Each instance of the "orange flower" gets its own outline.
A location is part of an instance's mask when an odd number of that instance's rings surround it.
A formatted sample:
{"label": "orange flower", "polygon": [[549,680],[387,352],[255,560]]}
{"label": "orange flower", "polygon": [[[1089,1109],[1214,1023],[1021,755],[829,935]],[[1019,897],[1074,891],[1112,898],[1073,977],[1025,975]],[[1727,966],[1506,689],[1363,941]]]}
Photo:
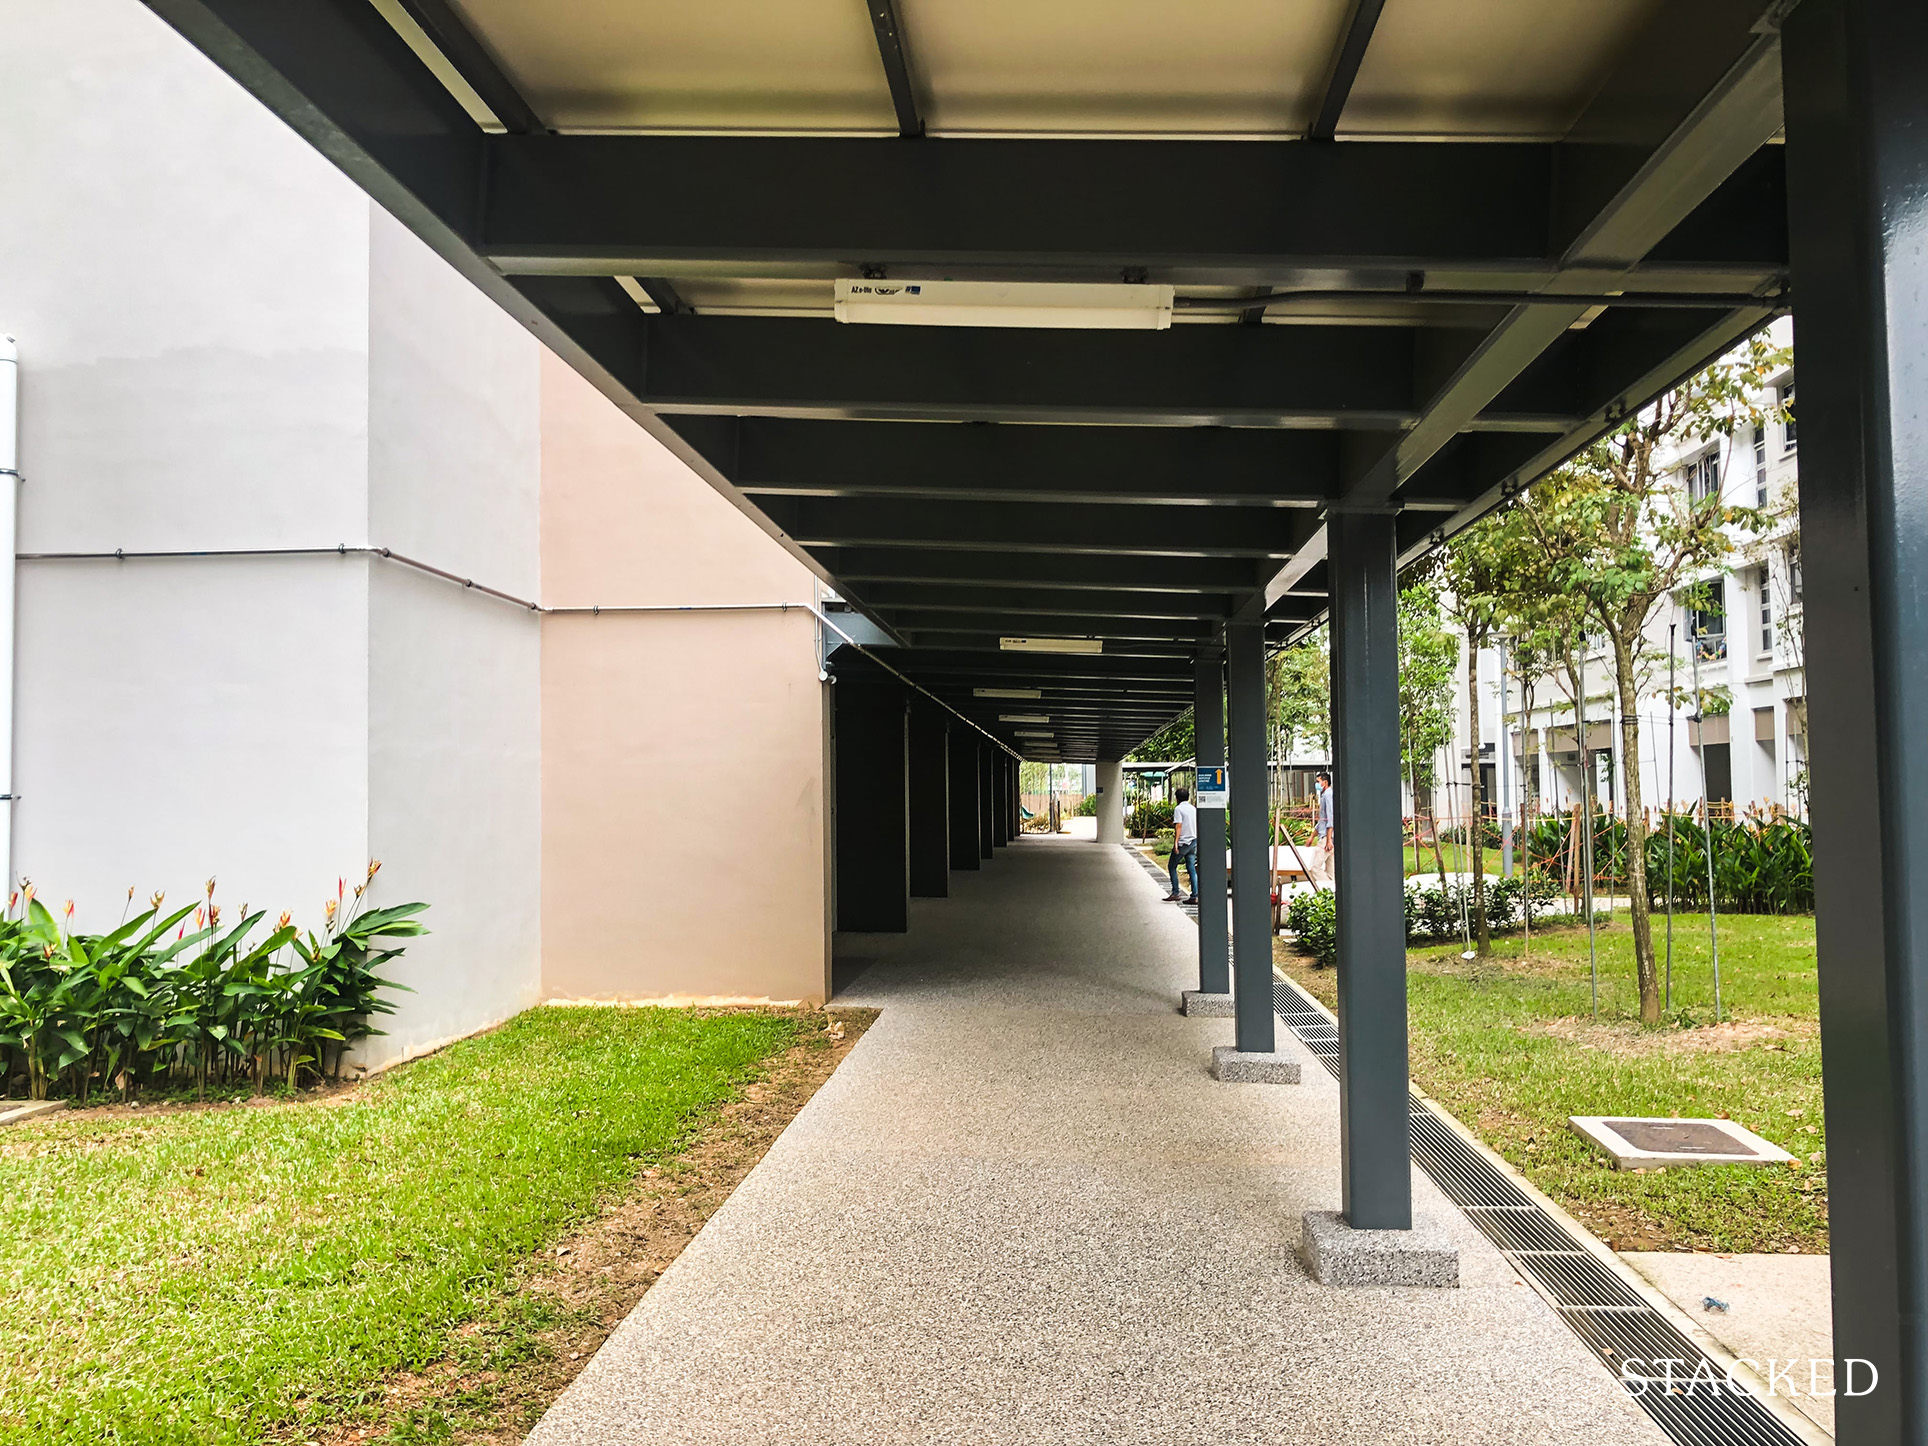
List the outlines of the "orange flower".
{"label": "orange flower", "polygon": [[150,897],[150,905],[157,911],[160,909],[165,897],[164,891],[157,890]]}
{"label": "orange flower", "polygon": [[75,907],[74,901],[70,898],[64,902],[63,909],[64,916],[70,919],[74,911]]}
{"label": "orange flower", "polygon": [[277,924],[277,929],[286,928],[289,924],[291,920],[291,912],[284,910],[279,917]]}
{"label": "orange flower", "polygon": [[212,876],[208,879],[206,886],[206,894],[211,898],[216,888],[216,878]]}
{"label": "orange flower", "polygon": [[210,904],[208,908],[209,923],[211,927],[218,927],[220,922],[221,910],[220,906]]}
{"label": "orange flower", "polygon": [[23,892],[24,900],[30,904],[34,898],[36,890],[34,885],[29,881],[23,880],[24,889]]}

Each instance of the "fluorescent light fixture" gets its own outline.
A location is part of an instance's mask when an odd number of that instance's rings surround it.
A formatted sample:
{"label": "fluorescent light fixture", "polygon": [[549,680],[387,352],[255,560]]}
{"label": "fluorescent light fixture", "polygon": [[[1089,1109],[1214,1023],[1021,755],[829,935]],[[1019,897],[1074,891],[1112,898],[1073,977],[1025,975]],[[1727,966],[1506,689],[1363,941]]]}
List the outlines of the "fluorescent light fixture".
{"label": "fluorescent light fixture", "polygon": [[1015,730],[1013,736],[1017,738],[1044,739],[1051,739],[1055,737],[1054,733],[1050,731],[1022,730]]}
{"label": "fluorescent light fixture", "polygon": [[998,721],[1002,723],[1016,723],[1037,724],[1048,723],[1051,715],[1041,714],[998,714]]}
{"label": "fluorescent light fixture", "polygon": [[1173,287],[1166,285],[1139,284],[954,281],[901,281],[839,279],[835,283],[835,319],[848,323],[954,326],[1100,329],[1168,329],[1172,319]]}
{"label": "fluorescent light fixture", "polygon": [[1036,700],[1041,698],[1041,690],[1016,688],[981,688],[973,688],[973,695],[980,698]]}
{"label": "fluorescent light fixture", "polygon": [[1000,650],[1008,651],[1091,655],[1102,653],[1102,640],[1094,638],[1047,638],[1001,637],[999,641]]}

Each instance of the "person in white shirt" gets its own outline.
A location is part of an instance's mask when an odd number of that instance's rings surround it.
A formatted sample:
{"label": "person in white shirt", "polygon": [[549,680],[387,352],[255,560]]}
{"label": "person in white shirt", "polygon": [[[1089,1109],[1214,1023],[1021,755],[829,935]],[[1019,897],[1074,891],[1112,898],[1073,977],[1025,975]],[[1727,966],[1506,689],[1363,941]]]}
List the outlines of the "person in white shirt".
{"label": "person in white shirt", "polygon": [[[1168,863],[1171,892],[1165,897],[1167,902],[1196,903],[1199,885],[1197,854],[1198,837],[1197,810],[1191,802],[1188,790],[1181,788],[1175,792],[1176,804],[1174,811],[1175,841]],[[1186,865],[1192,892],[1189,898],[1182,896],[1179,889],[1178,870],[1181,861]]]}
{"label": "person in white shirt", "polygon": [[1326,883],[1333,881],[1334,798],[1330,774],[1322,770],[1315,773],[1315,783],[1318,793],[1318,809],[1315,827],[1315,835],[1318,845],[1316,865],[1320,870]]}

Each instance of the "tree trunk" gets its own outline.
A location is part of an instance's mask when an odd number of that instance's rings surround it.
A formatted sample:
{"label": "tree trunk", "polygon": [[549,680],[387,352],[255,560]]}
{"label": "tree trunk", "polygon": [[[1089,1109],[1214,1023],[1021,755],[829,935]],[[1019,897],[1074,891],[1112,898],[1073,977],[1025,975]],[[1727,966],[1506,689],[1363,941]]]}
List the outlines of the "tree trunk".
{"label": "tree trunk", "polygon": [[1662,1004],[1652,936],[1645,849],[1647,830],[1638,765],[1639,751],[1639,724],[1635,697],[1634,646],[1616,634],[1613,639],[1617,687],[1621,703],[1622,758],[1633,761],[1623,769],[1627,850],[1626,871],[1642,1023],[1657,1024],[1662,1020]]}
{"label": "tree trunk", "polygon": [[1483,956],[1491,953],[1490,929],[1486,908],[1483,859],[1483,775],[1481,769],[1481,726],[1478,687],[1479,635],[1471,627],[1467,631],[1468,660],[1467,675],[1469,711],[1470,772],[1470,813],[1468,839],[1471,850],[1471,877],[1477,953]]}

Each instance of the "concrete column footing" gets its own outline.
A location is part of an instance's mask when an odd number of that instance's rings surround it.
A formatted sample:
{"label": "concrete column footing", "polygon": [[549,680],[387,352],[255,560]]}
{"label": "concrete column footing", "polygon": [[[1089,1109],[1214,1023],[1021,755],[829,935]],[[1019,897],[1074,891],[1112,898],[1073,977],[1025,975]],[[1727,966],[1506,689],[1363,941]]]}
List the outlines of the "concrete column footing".
{"label": "concrete column footing", "polygon": [[1219,993],[1196,990],[1185,990],[1181,996],[1181,1012],[1189,1017],[1236,1017],[1235,997],[1229,992]]}
{"label": "concrete column footing", "polygon": [[1233,1046],[1218,1046],[1213,1049],[1212,1072],[1215,1078],[1223,1082],[1234,1082],[1293,1085],[1300,1083],[1301,1066],[1298,1062],[1279,1053],[1242,1052]]}
{"label": "concrete column footing", "polygon": [[1302,1215],[1301,1256],[1316,1281],[1334,1287],[1389,1286],[1456,1288],[1459,1284],[1459,1254],[1445,1228],[1436,1221],[1416,1216],[1410,1230],[1353,1229],[1337,1211],[1312,1211]]}

